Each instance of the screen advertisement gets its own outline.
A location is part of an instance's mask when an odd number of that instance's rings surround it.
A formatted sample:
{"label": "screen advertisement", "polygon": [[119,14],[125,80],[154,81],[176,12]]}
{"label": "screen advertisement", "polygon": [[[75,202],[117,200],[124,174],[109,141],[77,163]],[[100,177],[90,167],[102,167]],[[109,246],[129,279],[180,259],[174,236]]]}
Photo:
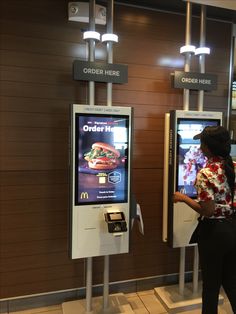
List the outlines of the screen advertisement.
{"label": "screen advertisement", "polygon": [[177,178],[176,190],[188,195],[188,196],[192,198],[196,198],[196,190],[194,184],[196,177],[197,173],[201,168],[205,166],[207,159],[202,152],[200,148],[200,140],[193,140],[193,137],[198,134],[207,126],[216,126],[220,123],[219,119],[212,120],[177,118],[177,155],[176,162],[177,160],[176,170]]}
{"label": "screen advertisement", "polygon": [[75,205],[101,204],[112,203],[126,203],[128,198],[128,182],[129,132],[129,116],[125,115],[86,113],[76,113],[75,118],[75,195]]}

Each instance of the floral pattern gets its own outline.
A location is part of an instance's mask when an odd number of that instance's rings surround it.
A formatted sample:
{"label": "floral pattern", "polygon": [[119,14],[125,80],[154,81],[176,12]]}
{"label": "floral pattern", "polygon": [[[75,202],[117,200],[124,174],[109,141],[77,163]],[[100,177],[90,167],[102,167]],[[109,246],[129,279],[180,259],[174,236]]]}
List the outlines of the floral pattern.
{"label": "floral pattern", "polygon": [[[216,205],[214,215],[210,218],[223,218],[227,217],[232,214],[232,204],[230,188],[228,184],[224,169],[224,162],[222,158],[218,157],[214,157],[209,159],[205,167],[198,172],[197,177],[195,182],[195,186],[197,190],[198,196],[198,201],[205,201],[214,200]],[[236,168],[236,163],[234,162],[235,170]]]}

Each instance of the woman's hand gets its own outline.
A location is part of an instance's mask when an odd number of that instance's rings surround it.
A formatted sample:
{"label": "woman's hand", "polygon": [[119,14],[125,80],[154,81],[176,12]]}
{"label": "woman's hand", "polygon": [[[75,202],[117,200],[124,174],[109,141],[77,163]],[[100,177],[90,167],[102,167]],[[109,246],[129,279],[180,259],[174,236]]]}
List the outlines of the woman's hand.
{"label": "woman's hand", "polygon": [[173,197],[173,201],[174,203],[181,202],[185,202],[186,198],[186,195],[182,193],[177,191],[177,192],[174,193]]}
{"label": "woman's hand", "polygon": [[175,203],[179,202],[183,202],[185,203],[198,213],[203,216],[210,217],[213,215],[215,208],[215,202],[212,200],[201,202],[197,202],[189,197],[187,195],[177,191],[177,192],[174,193],[173,198],[173,202]]}

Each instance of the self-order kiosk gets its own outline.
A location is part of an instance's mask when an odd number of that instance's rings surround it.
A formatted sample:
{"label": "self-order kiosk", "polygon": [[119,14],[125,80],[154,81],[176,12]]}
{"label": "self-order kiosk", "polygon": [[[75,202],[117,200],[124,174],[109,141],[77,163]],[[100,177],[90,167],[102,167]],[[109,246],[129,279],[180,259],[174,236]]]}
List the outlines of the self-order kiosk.
{"label": "self-order kiosk", "polygon": [[70,224],[71,244],[71,255],[72,259],[97,256],[123,253],[127,253],[129,249],[130,213],[130,180],[132,108],[128,107],[79,105],[73,104],[71,110],[71,198]]}
{"label": "self-order kiosk", "polygon": [[176,190],[186,194],[193,199],[197,197],[194,184],[198,170],[206,164],[206,158],[200,150],[200,140],[193,140],[194,136],[199,133],[207,126],[216,126],[222,124],[222,113],[218,112],[211,112],[174,110],[166,114],[165,119],[165,131],[164,154],[164,173],[163,196],[163,241],[167,241],[170,246],[175,248],[188,246],[191,235],[197,224],[197,219],[199,215],[183,202],[173,203],[173,195]]}

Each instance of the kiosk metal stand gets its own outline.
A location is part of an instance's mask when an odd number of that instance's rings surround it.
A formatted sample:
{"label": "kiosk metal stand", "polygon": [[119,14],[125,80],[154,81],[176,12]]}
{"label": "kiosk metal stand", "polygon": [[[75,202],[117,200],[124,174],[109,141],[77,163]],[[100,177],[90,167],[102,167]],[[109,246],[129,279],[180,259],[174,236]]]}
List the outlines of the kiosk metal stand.
{"label": "kiosk metal stand", "polygon": [[[184,295],[185,281],[185,262],[186,248],[181,246],[180,251],[180,261],[179,282],[179,291],[180,295]],[[192,4],[188,1],[186,4],[186,27],[185,40],[185,44],[186,46],[191,45],[191,29],[192,9]],[[189,98],[190,90],[188,89],[184,89],[183,94],[183,110],[189,111]],[[186,72],[190,72],[190,68],[191,62],[192,53],[190,52],[186,52],[185,55],[185,60],[184,71]]]}
{"label": "kiosk metal stand", "polygon": [[[86,266],[87,264],[86,271],[86,313],[92,313],[92,266],[93,262],[92,257],[88,257],[86,260]],[[89,30],[91,31],[95,31],[95,0],[90,0],[89,3]],[[89,81],[89,104],[90,106],[94,105],[95,101],[95,82],[93,81]],[[94,62],[95,58],[95,40],[93,39],[89,39],[89,56],[88,58],[90,62]]]}
{"label": "kiosk metal stand", "polygon": [[[107,256],[104,256],[104,279],[103,298],[103,309],[106,310],[109,308],[109,255],[105,255]],[[108,1],[107,14],[107,33],[113,34],[113,19],[114,5],[114,1],[112,0]],[[107,62],[109,63],[113,63],[113,45],[112,41],[108,41],[107,44]],[[108,82],[107,85],[107,106],[112,106],[112,83]]]}
{"label": "kiosk metal stand", "polygon": [[[103,285],[103,298],[101,297],[92,298],[92,273],[93,257],[86,257],[86,300],[80,300],[69,302],[62,303],[63,314],[71,314],[108,313],[134,313],[131,307],[122,293],[120,293],[109,296],[109,255],[105,255],[104,258]],[[105,35],[113,35],[113,18],[114,2],[113,0],[109,0],[107,8],[107,34]],[[94,32],[95,30],[95,0],[90,0],[89,5],[89,31]],[[90,38],[88,41],[88,61],[92,63],[95,61],[95,39]],[[95,106],[95,81],[89,81],[89,89],[88,98],[89,106]],[[107,64],[113,64],[113,40],[108,36],[110,38],[105,41],[107,46]],[[108,82],[107,85],[107,106],[112,106],[112,83]],[[114,233],[112,237],[118,237]],[[123,236],[121,232],[119,236]],[[110,254],[114,254],[111,250]]]}
{"label": "kiosk metal stand", "polygon": [[[167,309],[168,313],[177,313],[183,311],[187,309],[190,310],[201,306],[201,289],[199,289],[198,279],[199,269],[199,261],[198,248],[195,244],[194,249],[193,278],[193,282],[185,285],[185,263],[186,247],[181,247],[180,250],[179,279],[179,284],[175,286],[171,286],[165,287],[155,288],[155,292],[157,296],[165,308]],[[192,5],[188,0],[186,3],[186,26],[185,47],[191,47],[191,27],[192,9]],[[205,45],[206,12],[204,5],[201,5],[201,15],[200,38],[200,47],[204,47]],[[183,110],[188,111],[189,109],[189,94],[190,90],[184,88],[183,93]],[[185,61],[184,72],[190,72],[191,52],[185,52]],[[204,90],[199,90],[198,99],[198,111],[203,111]],[[205,55],[200,53],[199,58],[200,73],[205,73]],[[220,303],[223,299],[220,295]]]}
{"label": "kiosk metal stand", "polygon": [[88,257],[86,260],[87,267],[86,268],[86,313],[93,313],[92,310],[92,257]]}

